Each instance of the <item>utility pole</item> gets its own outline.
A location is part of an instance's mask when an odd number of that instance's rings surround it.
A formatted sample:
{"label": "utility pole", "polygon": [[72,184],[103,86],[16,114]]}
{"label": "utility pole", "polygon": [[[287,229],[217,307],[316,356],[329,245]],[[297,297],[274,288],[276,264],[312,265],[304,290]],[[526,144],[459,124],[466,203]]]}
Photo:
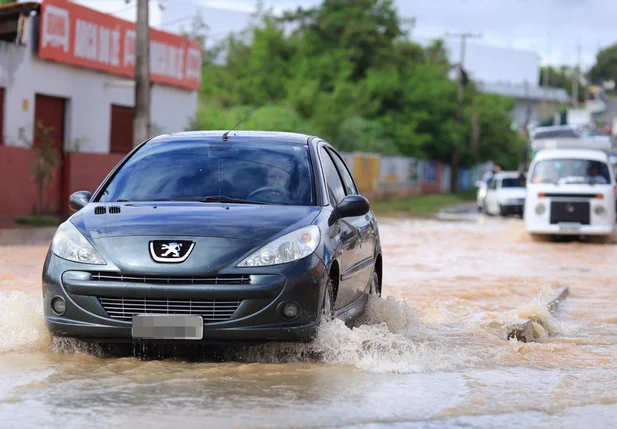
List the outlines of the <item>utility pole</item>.
{"label": "utility pole", "polygon": [[580,42],[577,46],[577,61],[574,73],[573,74],[573,83],[572,100],[574,108],[578,108],[578,103],[579,95],[578,97],[579,88],[578,88],[580,76],[581,49],[581,45]]}
{"label": "utility pole", "polygon": [[447,36],[456,37],[460,38],[461,43],[460,50],[460,57],[458,67],[458,85],[456,122],[459,132],[454,143],[454,149],[452,153],[451,164],[450,192],[455,194],[458,190],[458,174],[461,155],[461,133],[463,117],[464,91],[464,63],[466,51],[466,42],[468,38],[478,38],[482,36],[470,33],[447,33]]}
{"label": "utility pole", "polygon": [[150,40],[149,17],[149,0],[137,0],[136,44],[135,47],[136,56],[135,67],[135,101],[134,120],[133,124],[134,128],[134,139],[133,146],[136,146],[148,138],[150,134]]}

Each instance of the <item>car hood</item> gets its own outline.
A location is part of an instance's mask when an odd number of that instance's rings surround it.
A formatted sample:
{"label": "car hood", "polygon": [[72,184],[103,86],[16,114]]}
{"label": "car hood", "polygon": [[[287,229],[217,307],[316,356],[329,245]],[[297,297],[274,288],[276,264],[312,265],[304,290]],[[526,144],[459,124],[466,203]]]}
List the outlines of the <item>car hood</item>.
{"label": "car hood", "polygon": [[[92,203],[85,207],[74,215],[70,221],[83,233],[94,239],[124,236],[179,237],[183,236],[229,238],[256,241],[263,241],[284,230],[299,228],[310,224],[320,212],[320,207],[312,206],[295,206],[183,202],[171,203],[142,203],[104,204]],[[105,214],[95,214],[96,207],[103,207],[107,209]],[[119,213],[110,213],[111,207],[119,207]]]}
{"label": "car hood", "polygon": [[[71,217],[71,222],[90,240],[106,261],[106,270],[118,270],[123,273],[144,273],[172,275],[190,275],[216,273],[265,244],[275,235],[311,224],[320,211],[320,207],[296,206],[252,205],[209,203],[179,203],[141,204],[135,203],[117,204],[90,204]],[[149,243],[153,240],[177,241],[188,240],[194,242],[194,248],[186,260],[178,264],[159,263],[153,260]],[[108,209],[106,214],[95,214],[95,208],[104,206]],[[109,214],[109,207],[120,207],[120,213]]]}

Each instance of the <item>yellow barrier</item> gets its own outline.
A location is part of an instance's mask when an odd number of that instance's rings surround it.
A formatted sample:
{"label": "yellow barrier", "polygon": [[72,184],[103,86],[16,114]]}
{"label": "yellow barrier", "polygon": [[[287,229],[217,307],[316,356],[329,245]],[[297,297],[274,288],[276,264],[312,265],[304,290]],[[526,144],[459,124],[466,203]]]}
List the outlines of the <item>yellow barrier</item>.
{"label": "yellow barrier", "polygon": [[380,173],[380,155],[354,154],[353,168],[354,172],[354,177],[361,192],[377,191],[377,187]]}

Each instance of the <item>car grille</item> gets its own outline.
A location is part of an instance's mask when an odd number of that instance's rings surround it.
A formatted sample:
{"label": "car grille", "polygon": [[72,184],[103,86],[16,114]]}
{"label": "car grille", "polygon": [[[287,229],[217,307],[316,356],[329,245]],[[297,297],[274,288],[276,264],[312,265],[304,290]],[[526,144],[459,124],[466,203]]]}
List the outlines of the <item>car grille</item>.
{"label": "car grille", "polygon": [[164,314],[187,315],[198,315],[203,317],[204,321],[216,322],[229,320],[237,309],[242,300],[216,300],[168,299],[99,297],[98,299],[104,309],[110,318],[118,320],[130,321],[133,315],[142,314]]}
{"label": "car grille", "polygon": [[565,223],[579,223],[583,225],[590,225],[590,206],[589,202],[570,202],[552,201],[550,208],[550,224]]}
{"label": "car grille", "polygon": [[155,275],[127,274],[112,272],[94,272],[92,275],[92,281],[134,282],[160,284],[202,284],[206,285],[221,284],[231,284],[238,285],[251,284],[250,275],[225,275],[198,277],[186,276],[167,276]]}

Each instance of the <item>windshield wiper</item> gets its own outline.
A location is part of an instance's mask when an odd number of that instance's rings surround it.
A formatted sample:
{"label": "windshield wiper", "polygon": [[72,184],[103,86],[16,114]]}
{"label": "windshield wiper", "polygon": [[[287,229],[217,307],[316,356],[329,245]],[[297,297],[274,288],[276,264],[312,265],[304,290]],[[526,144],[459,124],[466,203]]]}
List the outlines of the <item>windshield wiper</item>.
{"label": "windshield wiper", "polygon": [[235,198],[224,196],[208,196],[201,198],[175,198],[170,201],[183,201],[206,202],[219,202],[228,203],[249,204],[268,204],[263,202],[258,201],[250,200]]}

